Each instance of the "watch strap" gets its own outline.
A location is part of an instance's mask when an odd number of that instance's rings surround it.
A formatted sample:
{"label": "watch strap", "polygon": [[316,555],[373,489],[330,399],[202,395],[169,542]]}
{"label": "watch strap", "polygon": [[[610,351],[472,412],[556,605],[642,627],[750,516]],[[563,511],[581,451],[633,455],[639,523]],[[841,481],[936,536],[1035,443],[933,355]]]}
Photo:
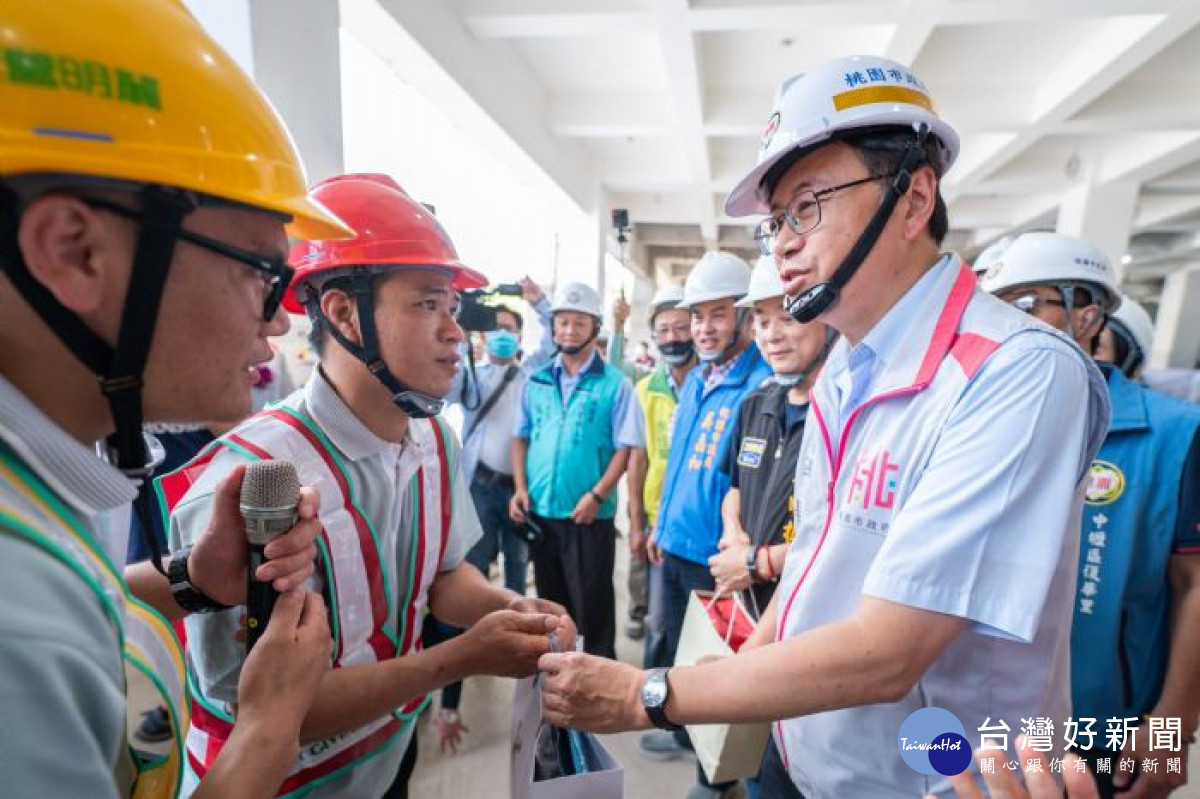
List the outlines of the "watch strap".
{"label": "watch strap", "polygon": [[671,722],[666,716],[665,707],[670,697],[670,687],[667,678],[669,668],[659,668],[652,671],[647,681],[661,681],[663,688],[661,703],[650,703],[643,693],[643,707],[652,723],[660,729],[673,732],[682,729],[682,725]]}
{"label": "watch strap", "polygon": [[191,583],[187,565],[192,548],[189,546],[172,553],[167,572],[170,587],[174,601],[183,609],[189,613],[211,613],[225,610],[231,607],[215,601],[199,590]]}

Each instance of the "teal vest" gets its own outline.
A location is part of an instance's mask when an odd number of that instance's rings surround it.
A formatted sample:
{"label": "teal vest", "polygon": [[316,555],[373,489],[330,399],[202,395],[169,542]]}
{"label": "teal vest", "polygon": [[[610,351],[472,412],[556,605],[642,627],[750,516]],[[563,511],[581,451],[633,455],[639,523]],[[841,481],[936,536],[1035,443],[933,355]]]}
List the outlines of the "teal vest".
{"label": "teal vest", "polygon": [[1084,513],[1071,648],[1073,708],[1075,717],[1098,719],[1094,729],[1103,730],[1105,718],[1138,716],[1151,710],[1161,692],[1169,655],[1171,602],[1167,568],[1175,543],[1179,505],[1180,480],[1188,451],[1200,425],[1200,409],[1127,380],[1120,372],[1101,364],[1107,378],[1113,413],[1111,429],[1091,468]]}
{"label": "teal vest", "polygon": [[[525,400],[530,422],[530,437],[526,463],[528,483],[533,513],[552,520],[569,518],[580,498],[595,486],[606,470],[615,451],[614,440],[619,431],[613,429],[612,416],[620,387],[625,379],[621,372],[596,357],[585,370],[564,407],[552,363],[535,372],[527,381]],[[617,498],[614,490],[600,508],[596,518],[611,519],[616,515]]]}

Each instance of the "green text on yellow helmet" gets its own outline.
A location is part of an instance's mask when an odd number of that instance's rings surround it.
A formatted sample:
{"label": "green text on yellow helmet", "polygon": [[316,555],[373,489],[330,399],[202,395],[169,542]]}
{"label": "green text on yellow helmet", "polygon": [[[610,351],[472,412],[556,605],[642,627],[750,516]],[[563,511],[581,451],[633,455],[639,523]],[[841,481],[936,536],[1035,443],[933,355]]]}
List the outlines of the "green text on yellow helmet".
{"label": "green text on yellow helmet", "polygon": [[306,238],[341,238],[352,233],[336,217],[308,198],[301,160],[283,124],[265,96],[177,0],[3,0],[0,13],[0,178],[39,173],[68,174],[177,187],[291,217],[293,235]]}

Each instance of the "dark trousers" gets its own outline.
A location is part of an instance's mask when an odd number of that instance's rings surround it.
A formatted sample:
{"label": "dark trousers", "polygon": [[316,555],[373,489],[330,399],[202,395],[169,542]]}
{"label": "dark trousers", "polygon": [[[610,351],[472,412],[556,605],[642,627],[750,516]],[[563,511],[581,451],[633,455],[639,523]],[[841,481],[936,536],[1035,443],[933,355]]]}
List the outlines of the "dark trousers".
{"label": "dark trousers", "polygon": [[[690,594],[697,590],[711,591],[715,589],[715,581],[706,565],[702,565],[689,560],[677,557],[669,553],[664,553],[664,562],[662,568],[663,598],[663,612],[665,623],[665,647],[673,663],[680,638]],[[697,763],[697,779],[700,784],[724,790],[735,783],[712,784],[708,782],[701,767]],[[675,735],[680,744],[692,748],[686,730],[678,730]]]}
{"label": "dark trousers", "polygon": [[645,635],[643,655],[644,668],[668,667],[672,664],[674,652],[667,650],[665,616],[663,606],[663,566],[650,564],[647,594],[648,592],[648,610],[645,620]]}
{"label": "dark trousers", "polygon": [[[1074,753],[1087,763],[1089,771],[1094,777],[1100,799],[1111,799],[1124,794],[1124,790],[1118,794],[1113,782],[1114,775],[1118,773],[1121,753],[1093,746],[1090,750],[1074,749]],[[1110,767],[1107,773],[1097,773],[1097,760],[1108,758],[1110,762]]]}
{"label": "dark trousers", "polygon": [[753,799],[803,799],[802,793],[796,788],[789,775],[773,738],[768,739],[759,776],[748,785],[748,795]]}
{"label": "dark trousers", "polygon": [[693,591],[715,591],[715,581],[707,566],[664,552],[664,562],[662,566],[662,604],[665,627],[665,651],[673,664],[681,633],[689,598]]}
{"label": "dark trousers", "polygon": [[496,483],[488,483],[480,479],[474,479],[469,490],[484,533],[465,558],[486,576],[493,562],[502,551],[504,563],[504,583],[507,588],[521,595],[526,594],[526,578],[528,555],[525,542],[518,536],[514,523],[508,515],[508,504],[513,494],[512,486]]}
{"label": "dark trousers", "polygon": [[408,748],[402,760],[395,778],[391,786],[386,790],[380,799],[408,799],[408,786],[418,758],[418,734],[415,730]]}
{"label": "dark trousers", "polygon": [[616,538],[616,529],[612,519],[598,519],[588,525],[578,525],[568,519],[546,519],[538,517],[537,521],[544,533],[544,540],[532,548],[537,593],[541,597],[563,605],[577,625],[587,653],[615,659],[615,593],[613,584]]}

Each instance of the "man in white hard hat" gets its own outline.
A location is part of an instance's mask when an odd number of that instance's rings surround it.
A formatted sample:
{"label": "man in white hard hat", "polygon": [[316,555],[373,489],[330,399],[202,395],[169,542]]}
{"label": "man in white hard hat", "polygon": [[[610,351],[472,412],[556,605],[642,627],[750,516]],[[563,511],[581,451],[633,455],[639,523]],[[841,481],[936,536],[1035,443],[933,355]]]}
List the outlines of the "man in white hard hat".
{"label": "man in white hard hat", "polygon": [[[776,743],[792,780],[805,796],[895,798],[952,793],[943,775],[973,768],[968,748],[982,741],[976,729],[1038,716],[1064,720],[1070,715],[1068,650],[1082,493],[1090,464],[1107,428],[1108,409],[1102,375],[1067,337],[977,291],[973,273],[956,255],[938,253],[948,222],[938,183],[957,153],[958,134],[936,114],[923,82],[900,64],[874,56],[853,56],[826,63],[781,87],[757,165],[734,189],[725,208],[732,215],[766,214],[757,236],[764,253],[775,256],[792,316],[803,322],[819,318],[841,334],[810,397],[811,409],[797,467],[795,535],[774,600],[748,643],[736,657],[663,673],[605,667],[574,657],[544,656],[546,717],[554,723],[597,729],[773,719]],[[963,730],[953,742],[932,726],[917,734],[930,714]]]}
{"label": "man in white hard hat", "polygon": [[[1194,734],[1200,709],[1200,409],[1141,386],[1110,364],[1102,364],[1113,410],[1112,427],[1091,469],[1081,536],[1071,646],[1073,714],[1083,730],[1088,719],[1119,731],[1096,740],[1077,739],[1083,756],[1095,767],[1102,797],[1133,781],[1129,797],[1162,797],[1186,782],[1186,771],[1168,767],[1171,757],[1186,763],[1188,738]],[[1107,259],[1084,241],[1059,233],[1035,232],[1020,236],[986,274],[982,288],[1073,337],[1084,351],[1094,352],[1107,313],[1120,313],[1121,296]],[[1153,728],[1174,718],[1178,734],[1165,746],[1151,750]],[[1135,776],[1117,766],[1122,755],[1143,763]]]}
{"label": "man in white hard hat", "polygon": [[512,460],[515,489],[509,507],[511,518],[520,524],[532,522],[542,533],[542,539],[531,546],[538,596],[562,604],[577,624],[587,652],[615,659],[615,600],[612,577],[615,560],[617,484],[626,467],[630,448],[638,444],[629,417],[634,402],[631,382],[595,351],[603,313],[599,295],[590,286],[571,282],[558,291],[551,309],[554,340],[560,351],[550,363],[528,376],[514,433]]}
{"label": "man in white hard hat", "polygon": [[1095,354],[1096,360],[1114,365],[1129,379],[1138,380],[1150,354],[1154,335],[1154,323],[1148,312],[1139,304],[1128,296],[1122,295],[1120,304],[1115,312],[1109,317],[1101,333]]}
{"label": "man in white hard hat", "polygon": [[670,653],[665,651],[665,622],[662,605],[661,556],[651,560],[647,544],[657,522],[671,438],[671,431],[680,392],[687,375],[697,362],[691,331],[689,311],[679,307],[684,297],[683,287],[673,286],[658,291],[651,300],[650,326],[661,360],[652,372],[637,382],[635,390],[637,400],[636,419],[643,428],[643,446],[631,449],[629,470],[630,566],[631,606],[634,602],[635,590],[642,590],[647,622],[643,661],[647,667],[670,665]]}
{"label": "man in white hard hat", "polygon": [[1014,240],[1012,236],[1004,236],[981,251],[972,264],[972,269],[978,278],[982,278],[994,263],[998,261],[1006,249],[1011,245]]}
{"label": "man in white hard hat", "polygon": [[[680,308],[689,311],[691,330],[700,366],[690,373],[682,389],[664,479],[658,519],[650,546],[651,557],[662,562],[662,595],[666,637],[664,652],[673,661],[691,591],[715,589],[707,560],[716,554],[721,531],[720,510],[730,478],[718,468],[743,399],[770,376],[770,370],[753,341],[753,326],[748,322],[749,310],[735,306],[748,290],[751,270],[744,260],[730,253],[715,251],[706,253],[687,276]],[[641,737],[641,751],[653,759],[668,759],[682,755],[689,741],[683,733],[671,737],[660,731]],[[718,795],[729,786],[708,786],[700,771],[693,796]]]}

